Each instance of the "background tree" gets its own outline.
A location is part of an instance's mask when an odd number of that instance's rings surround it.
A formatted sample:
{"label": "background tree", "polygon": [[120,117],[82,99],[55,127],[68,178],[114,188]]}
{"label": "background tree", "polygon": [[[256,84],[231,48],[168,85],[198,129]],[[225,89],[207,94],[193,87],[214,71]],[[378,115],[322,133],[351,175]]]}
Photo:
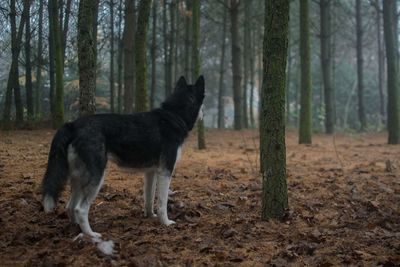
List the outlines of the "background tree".
{"label": "background tree", "polygon": [[399,52],[397,29],[398,31],[397,22],[397,1],[387,1],[387,0],[383,2],[383,9],[384,31],[387,65],[387,91],[388,95],[387,116],[388,140],[388,144],[400,144],[400,126],[399,93],[399,63],[398,50]]}
{"label": "background tree", "polygon": [[41,106],[42,98],[42,94],[43,86],[42,77],[43,63],[44,65],[43,58],[43,14],[44,0],[40,0],[39,3],[39,7],[38,14],[39,12],[38,25],[38,34],[37,61],[36,77],[35,98],[35,107],[34,109],[36,118],[40,119],[42,115],[42,104]]}
{"label": "background tree", "polygon": [[156,77],[157,73],[157,65],[156,61],[157,57],[157,13],[158,1],[153,1],[152,14],[152,30],[151,51],[151,79],[150,100],[150,108],[153,109],[155,105],[155,94],[157,81]]}
{"label": "background tree", "polygon": [[361,15],[362,9],[361,0],[356,0],[356,21],[357,43],[357,76],[358,92],[358,112],[360,124],[360,130],[363,131],[366,129],[366,118],[364,104],[364,77],[363,72],[364,74],[363,65],[363,30],[362,13]]}
{"label": "background tree", "polygon": [[96,17],[93,11],[97,10],[96,5],[99,3],[95,0],[81,0],[79,4],[78,25],[78,43],[79,75],[79,86],[80,90],[79,105],[80,116],[84,116],[94,114],[96,110],[95,92],[96,90],[96,47],[97,41],[94,35],[93,25],[98,23],[95,20]]}
{"label": "background tree", "polygon": [[115,55],[114,46],[114,42],[115,44],[114,37],[114,23],[115,25],[114,18],[114,0],[110,0],[109,2],[110,14],[110,110],[113,114],[115,111],[115,102],[114,97],[115,99],[115,95],[114,68],[114,53]]}
{"label": "background tree", "polygon": [[[193,82],[199,77],[200,73],[200,51],[199,53],[200,45],[200,35],[199,37],[200,31],[200,0],[192,0],[192,27],[193,25],[192,31],[193,35],[192,40],[193,40],[192,47],[192,63],[193,67],[192,80]],[[198,149],[206,149],[205,137],[204,122],[201,118],[197,123],[198,132]]]}
{"label": "background tree", "polygon": [[128,0],[125,4],[125,22],[123,35],[124,61],[124,113],[129,114],[133,112],[133,105],[134,83],[134,36],[136,27],[135,26],[136,15],[135,14],[135,0]]}
{"label": "background tree", "polygon": [[308,0],[300,0],[300,50],[301,72],[301,104],[300,111],[299,134],[299,144],[309,144],[313,141],[311,139],[312,131],[312,113],[311,109],[312,95],[311,70],[310,53],[310,45],[309,22],[309,11]]}
{"label": "background tree", "polygon": [[135,111],[140,112],[147,111],[148,107],[147,90],[147,77],[146,48],[147,44],[146,40],[147,34],[148,24],[152,0],[141,0],[139,5],[139,9],[137,25],[136,33],[135,38],[135,58],[136,84],[135,107]]}
{"label": "background tree", "polygon": [[52,36],[54,45],[55,67],[55,98],[54,107],[53,126],[58,129],[64,122],[64,99],[63,76],[63,63],[62,48],[59,18],[58,5],[57,0],[50,0],[49,3],[50,16],[49,19],[54,26],[52,27],[53,31]]}
{"label": "background tree", "polygon": [[288,201],[286,177],[286,158],[285,135],[285,85],[286,81],[285,76],[287,56],[288,38],[289,8],[289,0],[283,0],[279,1],[267,0],[265,8],[264,54],[263,59],[264,68],[263,75],[263,82],[261,94],[260,135],[260,152],[261,168],[263,181],[262,204],[262,210],[261,215],[264,220],[271,218],[281,218],[285,216],[288,208]]}
{"label": "background tree", "polygon": [[232,65],[233,87],[234,113],[234,126],[235,130],[242,130],[242,101],[241,78],[241,54],[238,19],[239,21],[239,8],[240,4],[239,0],[231,0],[230,3],[231,32],[232,59]]}
{"label": "background tree", "polygon": [[25,19],[26,26],[25,24],[25,81],[27,112],[27,118],[28,122],[32,122],[33,120],[34,113],[33,92],[32,75],[31,54],[31,25],[30,21],[31,17],[31,11],[30,3],[25,14],[26,18]]}
{"label": "background tree", "polygon": [[333,96],[334,96],[332,84],[331,79],[332,62],[331,57],[331,16],[331,0],[320,0],[320,27],[321,49],[321,65],[323,77],[324,93],[325,115],[325,131],[328,135],[334,133],[334,124],[335,126],[334,117],[334,101]]}
{"label": "background tree", "polygon": [[224,5],[222,5],[223,12],[222,31],[221,54],[220,62],[219,79],[218,102],[218,128],[225,128],[225,116],[224,99],[225,91],[224,80],[225,68],[226,68],[225,64],[226,42],[227,15],[229,3],[228,0],[225,0]]}

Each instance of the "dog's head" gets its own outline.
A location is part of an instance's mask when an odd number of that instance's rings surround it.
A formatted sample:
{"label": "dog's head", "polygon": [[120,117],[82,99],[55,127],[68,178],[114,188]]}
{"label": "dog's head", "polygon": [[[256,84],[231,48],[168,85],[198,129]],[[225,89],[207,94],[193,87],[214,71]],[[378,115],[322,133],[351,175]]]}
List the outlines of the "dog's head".
{"label": "dog's head", "polygon": [[191,85],[187,84],[186,80],[183,76],[179,78],[173,93],[166,100],[162,105],[162,108],[173,112],[177,114],[182,117],[187,125],[188,129],[191,130],[195,123],[201,112],[202,107],[205,94],[205,84],[204,77],[200,76],[195,83]]}

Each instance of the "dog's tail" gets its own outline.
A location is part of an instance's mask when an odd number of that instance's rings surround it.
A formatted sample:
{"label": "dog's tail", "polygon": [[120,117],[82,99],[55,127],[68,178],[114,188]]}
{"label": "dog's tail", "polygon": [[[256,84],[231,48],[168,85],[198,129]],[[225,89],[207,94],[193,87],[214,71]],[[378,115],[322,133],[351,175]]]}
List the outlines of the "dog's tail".
{"label": "dog's tail", "polygon": [[45,212],[51,212],[54,208],[60,192],[62,191],[66,183],[68,175],[68,146],[71,142],[73,138],[74,134],[72,124],[66,122],[57,132],[52,141],[48,159],[48,164],[46,172],[44,176],[42,184],[43,204]]}

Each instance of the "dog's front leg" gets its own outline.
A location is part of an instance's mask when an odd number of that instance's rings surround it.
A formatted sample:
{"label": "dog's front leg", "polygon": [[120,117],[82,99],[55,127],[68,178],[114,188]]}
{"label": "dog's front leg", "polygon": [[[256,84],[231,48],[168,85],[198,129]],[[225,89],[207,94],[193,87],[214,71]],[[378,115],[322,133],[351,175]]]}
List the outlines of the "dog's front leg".
{"label": "dog's front leg", "polygon": [[168,175],[164,173],[165,174],[157,175],[157,184],[158,188],[157,192],[158,202],[157,201],[158,207],[158,216],[160,220],[161,223],[167,226],[176,223],[173,221],[168,219],[167,209],[168,195],[169,188],[171,177],[170,173]]}
{"label": "dog's front leg", "polygon": [[157,179],[156,178],[156,172],[154,171],[149,171],[145,173],[144,182],[143,195],[144,193],[144,216],[147,217],[158,217],[154,214],[153,209],[155,192]]}

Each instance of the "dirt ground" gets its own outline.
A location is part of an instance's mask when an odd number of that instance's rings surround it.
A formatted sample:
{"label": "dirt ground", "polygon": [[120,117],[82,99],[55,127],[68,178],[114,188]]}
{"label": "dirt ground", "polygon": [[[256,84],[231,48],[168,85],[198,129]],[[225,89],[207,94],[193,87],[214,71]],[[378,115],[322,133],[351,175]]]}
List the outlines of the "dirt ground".
{"label": "dirt ground", "polygon": [[260,220],[261,177],[257,174],[258,164],[258,132],[249,130],[241,132],[211,130],[207,132],[208,148],[202,152],[196,149],[196,136],[192,135],[186,144],[172,181],[172,194],[169,203],[169,216],[178,223],[169,227],[162,226],[156,220],[143,218],[142,174],[126,172],[109,162],[105,183],[91,209],[90,218],[93,229],[103,234],[105,239],[114,241],[116,253],[112,256],[103,255],[90,241],[83,239],[72,241],[79,232],[78,226],[70,224],[64,209],[67,198],[68,189],[62,194],[55,214],[45,214],[41,206],[40,184],[47,162],[47,155],[53,134],[52,130],[0,132],[0,266],[251,266],[305,266],[327,266],[348,265],[371,266],[400,266],[400,146],[386,145],[386,134],[338,135],[334,138],[322,135],[314,135],[314,144],[309,146],[297,146],[297,137],[292,131],[287,134],[288,185],[290,210],[288,218],[282,222]]}

